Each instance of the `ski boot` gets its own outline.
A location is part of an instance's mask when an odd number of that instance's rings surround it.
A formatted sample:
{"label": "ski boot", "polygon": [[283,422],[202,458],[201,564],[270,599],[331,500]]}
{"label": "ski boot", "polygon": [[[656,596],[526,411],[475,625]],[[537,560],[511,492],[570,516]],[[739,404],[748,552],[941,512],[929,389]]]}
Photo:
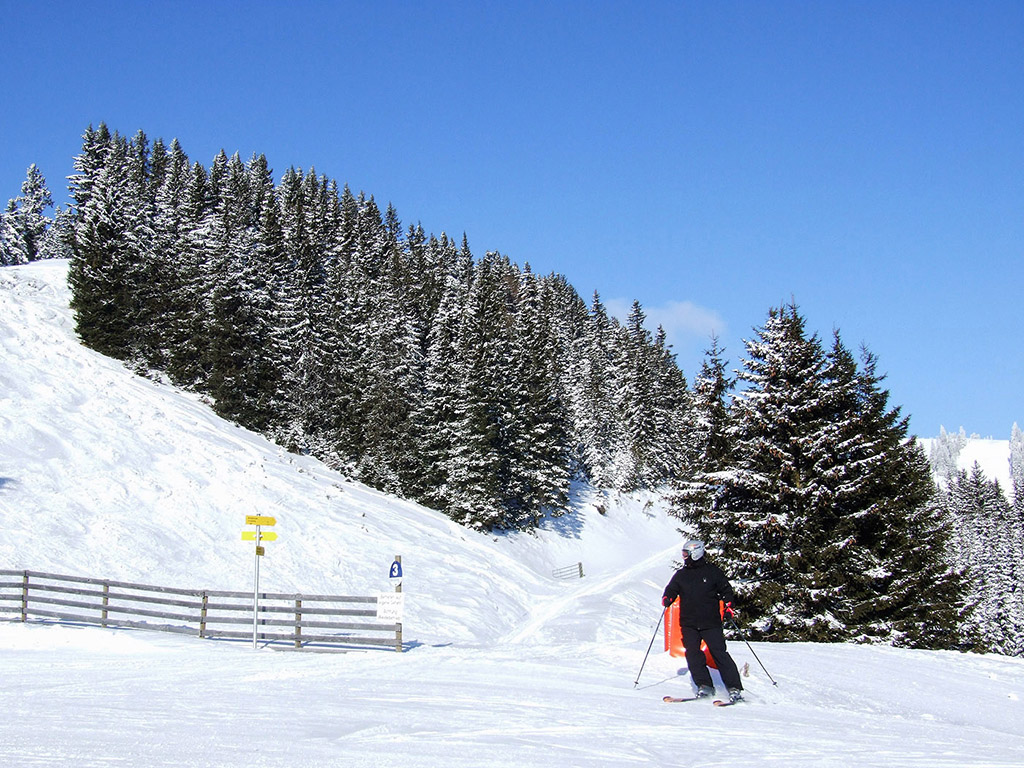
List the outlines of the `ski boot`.
{"label": "ski boot", "polygon": [[715,693],[715,689],[711,686],[703,685],[699,687],[695,697],[699,699],[712,697]]}

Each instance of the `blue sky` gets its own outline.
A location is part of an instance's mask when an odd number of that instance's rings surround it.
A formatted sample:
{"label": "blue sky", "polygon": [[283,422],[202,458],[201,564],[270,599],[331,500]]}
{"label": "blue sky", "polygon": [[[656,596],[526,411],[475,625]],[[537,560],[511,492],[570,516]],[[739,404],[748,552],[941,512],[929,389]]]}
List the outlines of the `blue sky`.
{"label": "blue sky", "polygon": [[1014,421],[1024,425],[1024,265],[1024,2],[373,2],[0,2],[0,203],[18,195],[28,164],[37,163],[59,203],[85,128],[102,121],[122,133],[179,140],[190,157],[208,165],[217,152],[264,153],[279,176],[288,166],[310,168],[395,206],[404,224],[420,222],[428,232],[467,236],[475,254],[496,249],[537,272],[562,272],[587,300],[595,290],[614,308],[640,300],[652,326],[664,323],[687,378],[694,376],[714,330],[734,367],[770,308],[795,299],[809,325],[827,340],[838,327],[848,347],[868,346],[916,434],[933,437],[941,427],[1007,439]]}

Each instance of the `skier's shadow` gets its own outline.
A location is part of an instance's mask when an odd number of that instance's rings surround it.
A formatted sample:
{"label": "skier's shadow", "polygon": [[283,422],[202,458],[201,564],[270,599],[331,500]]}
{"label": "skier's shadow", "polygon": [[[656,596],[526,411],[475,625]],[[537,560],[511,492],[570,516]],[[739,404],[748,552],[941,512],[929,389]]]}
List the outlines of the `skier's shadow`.
{"label": "skier's shadow", "polygon": [[658,681],[641,686],[638,687],[638,690],[645,690],[657,687],[671,681],[675,680],[679,677],[688,675],[688,669],[685,667],[678,669],[675,675],[668,676]]}

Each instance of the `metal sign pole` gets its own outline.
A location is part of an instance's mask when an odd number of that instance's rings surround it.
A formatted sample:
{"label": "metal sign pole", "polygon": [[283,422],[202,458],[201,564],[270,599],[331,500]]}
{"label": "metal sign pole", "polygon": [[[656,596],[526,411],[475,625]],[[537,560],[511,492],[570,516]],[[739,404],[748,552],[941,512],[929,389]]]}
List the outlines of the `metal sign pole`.
{"label": "metal sign pole", "polygon": [[269,527],[276,525],[276,519],[270,516],[250,515],[245,518],[245,525],[255,525],[256,531],[250,531],[242,530],[242,541],[254,541],[255,546],[253,617],[253,648],[256,649],[258,645],[259,580],[260,559],[265,553],[262,541],[273,541],[277,539],[277,533],[272,531],[262,535],[261,526],[265,525]]}
{"label": "metal sign pole", "polygon": [[260,526],[256,525],[256,543],[255,554],[254,577],[253,627],[253,648],[257,650],[258,620],[259,569],[260,563],[259,547],[260,541]]}

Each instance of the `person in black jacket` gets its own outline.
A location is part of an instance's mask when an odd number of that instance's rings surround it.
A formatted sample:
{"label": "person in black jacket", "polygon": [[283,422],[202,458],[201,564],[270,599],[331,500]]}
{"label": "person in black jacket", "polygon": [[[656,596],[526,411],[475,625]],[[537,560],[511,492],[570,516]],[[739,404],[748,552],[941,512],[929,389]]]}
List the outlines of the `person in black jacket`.
{"label": "person in black jacket", "polygon": [[722,624],[720,601],[725,603],[726,609],[731,615],[734,596],[732,587],[721,569],[706,560],[703,542],[691,539],[683,545],[684,568],[677,570],[664,590],[662,602],[666,609],[679,597],[680,601],[679,617],[687,665],[694,684],[698,687],[697,696],[703,698],[714,694],[714,686],[700,642],[705,642],[718,669],[732,701],[742,698],[742,684],[737,667],[727,650]]}

